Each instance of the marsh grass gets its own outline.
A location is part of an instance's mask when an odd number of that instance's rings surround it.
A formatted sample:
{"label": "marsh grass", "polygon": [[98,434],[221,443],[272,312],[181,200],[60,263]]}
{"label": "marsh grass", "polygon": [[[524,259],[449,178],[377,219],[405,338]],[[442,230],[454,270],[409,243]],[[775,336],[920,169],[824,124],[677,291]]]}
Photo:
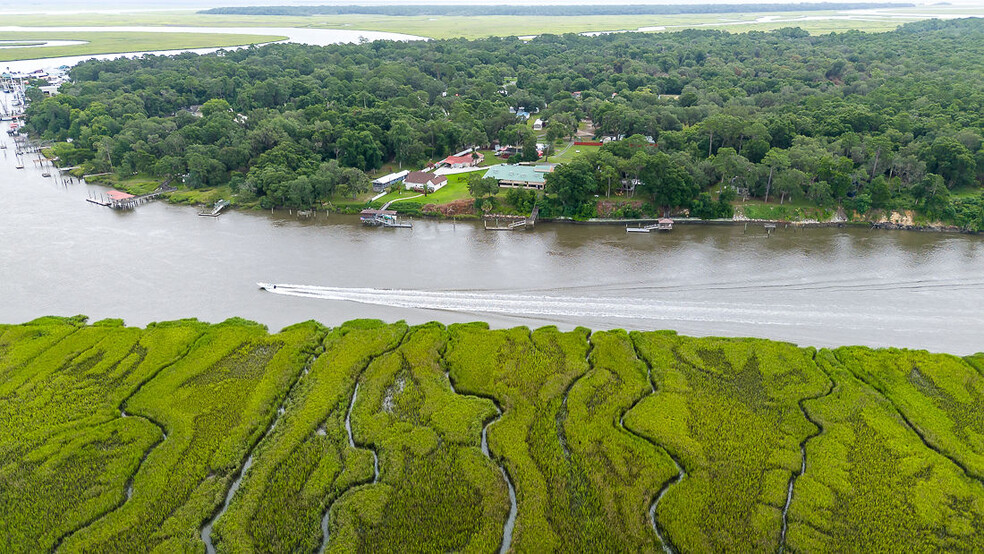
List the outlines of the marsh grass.
{"label": "marsh grass", "polygon": [[791,549],[798,552],[812,552],[967,551],[980,551],[984,546],[984,489],[947,458],[925,446],[900,416],[890,401],[859,380],[828,351],[824,349],[817,357],[818,364],[837,384],[831,396],[805,402],[806,409],[823,424],[823,433],[807,445],[807,471],[797,482],[790,510],[788,542]]}
{"label": "marsh grass", "polygon": [[66,551],[117,552],[139,548],[157,548],[169,551],[197,551],[202,547],[196,531],[218,508],[226,491],[248,451],[273,418],[279,400],[300,371],[319,337],[320,327],[313,323],[297,325],[271,336],[263,326],[240,320],[232,320],[207,327],[186,355],[159,373],[127,401],[126,410],[135,417],[145,418],[168,435],[156,437],[158,442],[141,465],[133,481],[134,496],[117,509],[67,539],[63,545]]}
{"label": "marsh grass", "polygon": [[688,477],[668,490],[655,515],[666,529],[672,543],[683,551],[776,551],[780,544],[781,516],[791,475],[801,466],[799,443],[817,430],[796,405],[799,400],[822,394],[827,389],[828,379],[813,363],[811,351],[783,343],[749,339],[690,338],[664,333],[633,333],[636,345],[651,366],[657,391],[653,400],[636,407],[637,417],[631,420],[638,432],[664,447],[681,460]]}
{"label": "marsh grass", "polygon": [[[560,331],[556,328],[491,330],[484,324],[414,326],[359,319],[329,330],[309,321],[270,335],[264,326],[236,318],[214,326],[190,319],[130,329],[114,318],[89,324],[81,315],[0,327],[0,552],[118,552],[123,551],[202,552],[201,526],[215,515],[248,456],[253,462],[212,531],[219,552],[400,552],[496,552],[511,508],[503,467],[515,487],[518,513],[510,547],[514,552],[657,552],[662,545],[648,514],[655,501],[655,519],[663,538],[680,552],[793,551],[797,552],[982,551],[984,546],[984,484],[979,477],[984,446],[984,355],[958,357],[892,349],[845,348],[819,351],[766,340],[681,337],[672,332]],[[791,481],[793,488],[783,543],[783,511]],[[482,431],[487,428],[488,456],[482,450]],[[679,482],[675,459],[686,472]]]}
{"label": "marsh grass", "polygon": [[323,351],[294,389],[281,420],[266,441],[257,448],[254,462],[230,508],[214,527],[214,542],[220,551],[292,552],[317,550],[322,540],[320,521],[329,505],[344,491],[355,484],[371,479],[373,462],[367,451],[349,448],[344,422],[349,400],[357,379],[372,359],[396,347],[406,332],[405,324],[387,325],[377,321],[352,321],[332,330],[324,339]]}

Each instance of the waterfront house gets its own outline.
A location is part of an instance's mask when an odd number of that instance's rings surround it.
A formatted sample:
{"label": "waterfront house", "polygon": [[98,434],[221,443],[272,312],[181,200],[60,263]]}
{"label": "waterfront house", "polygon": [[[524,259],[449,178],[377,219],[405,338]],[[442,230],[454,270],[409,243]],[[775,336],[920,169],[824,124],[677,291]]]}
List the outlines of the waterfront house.
{"label": "waterfront house", "polygon": [[433,192],[438,190],[447,184],[447,177],[442,175],[436,175],[429,172],[419,171],[415,171],[409,173],[404,179],[404,185],[407,190],[413,190],[423,192]]}

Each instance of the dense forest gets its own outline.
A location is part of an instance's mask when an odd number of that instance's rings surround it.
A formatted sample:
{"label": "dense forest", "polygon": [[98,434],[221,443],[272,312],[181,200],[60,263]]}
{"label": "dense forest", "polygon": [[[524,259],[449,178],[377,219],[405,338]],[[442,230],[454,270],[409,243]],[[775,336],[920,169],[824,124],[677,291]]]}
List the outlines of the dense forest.
{"label": "dense forest", "polygon": [[914,351],[850,347],[818,350],[758,339],[691,338],[670,333],[513,328],[493,330],[482,324],[412,326],[360,320],[329,329],[310,321],[270,334],[260,325],[236,318],[214,326],[194,320],[157,323],[142,329],[76,318],[45,318],[22,325],[0,325],[0,549],[6,553],[203,552],[207,543],[218,552],[534,552],[980,552],[984,547],[984,417],[984,355],[962,357]]}
{"label": "dense forest", "polygon": [[227,184],[241,195],[265,205],[307,206],[333,194],[358,194],[370,185],[364,173],[389,163],[416,168],[466,147],[496,144],[524,145],[516,159],[535,159],[533,128],[510,112],[522,106],[546,122],[546,139],[563,139],[590,121],[596,136],[626,137],[571,161],[549,177],[541,214],[586,217],[596,214],[596,198],[617,192],[619,182],[638,182],[633,197],[644,204],[627,204],[621,215],[685,210],[702,217],[730,216],[730,199],[738,195],[782,205],[789,202],[864,214],[874,210],[910,210],[971,229],[984,229],[984,202],[979,189],[984,172],[984,21],[970,20],[912,22],[891,33],[852,32],[814,37],[799,29],[737,34],[705,29],[663,34],[547,35],[527,41],[514,38],[374,43],[323,47],[282,44],[211,54],[85,62],[73,68],[61,95],[31,102],[28,128],[42,138],[60,142],[54,148],[63,161],[91,172],[145,173],[198,188]]}
{"label": "dense forest", "polygon": [[[502,16],[575,16],[624,15],[649,15],[731,13],[737,9],[733,4],[682,4],[678,5],[437,5],[315,6],[244,6],[212,8],[198,12],[203,14],[228,15],[272,15],[295,16],[360,14],[394,16],[465,16],[497,15]],[[739,10],[743,13],[867,9],[911,7],[912,3],[866,2],[814,2],[810,3],[776,3],[742,4]]]}

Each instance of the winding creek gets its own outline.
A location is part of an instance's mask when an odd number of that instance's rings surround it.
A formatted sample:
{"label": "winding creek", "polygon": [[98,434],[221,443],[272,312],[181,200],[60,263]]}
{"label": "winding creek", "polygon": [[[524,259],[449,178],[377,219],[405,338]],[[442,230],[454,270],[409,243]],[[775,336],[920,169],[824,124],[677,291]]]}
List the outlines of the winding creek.
{"label": "winding creek", "polygon": [[[485,423],[482,428],[480,442],[481,452],[494,464],[499,468],[507,487],[510,504],[510,510],[503,528],[503,532],[499,550],[499,554],[505,554],[510,550],[518,511],[517,499],[513,483],[503,463],[492,456],[488,443],[488,431],[491,426],[500,420],[504,412],[495,398],[483,397],[491,401],[496,409],[496,416]],[[449,368],[445,367],[445,373],[451,390],[454,394],[459,394],[451,378]],[[440,354],[442,361],[444,353]]]}
{"label": "winding creek", "polygon": [[[820,395],[799,399],[798,404],[799,408],[806,419],[816,427],[815,431],[803,439],[800,444],[801,456],[801,465],[799,471],[792,474],[789,481],[786,500],[782,510],[781,517],[782,522],[780,539],[779,554],[784,554],[786,547],[786,540],[788,528],[788,514],[793,498],[795,484],[799,477],[805,474],[807,467],[807,445],[813,439],[823,434],[825,430],[822,422],[811,416],[805,405],[807,401],[825,398],[831,395],[836,387],[836,383],[828,373],[821,371],[830,382],[827,390]],[[817,352],[813,353],[813,363],[816,364]]]}
{"label": "winding creek", "polygon": [[212,533],[214,525],[227,511],[236,493],[239,489],[243,479],[253,464],[255,451],[269,436],[274,430],[286,411],[286,407],[296,386],[308,373],[316,358],[312,357],[288,388],[288,391],[279,405],[275,416],[258,441],[249,449],[246,459],[232,484],[226,494],[222,506],[206,523],[201,529],[200,536],[206,547],[207,554],[215,554],[216,551],[212,541]]}
{"label": "winding creek", "polygon": [[[363,40],[427,40],[423,37],[399,33],[342,29],[323,29],[280,27],[192,27],[170,26],[165,27],[145,26],[83,27],[56,26],[37,27],[0,26],[0,32],[38,33],[39,40],[44,40],[51,46],[67,45],[62,43],[84,43],[84,41],[57,41],[44,39],[44,33],[116,33],[123,32],[146,33],[189,33],[267,35],[272,38],[287,37],[285,41],[320,46],[343,43],[355,43]],[[224,48],[189,48],[165,50],[98,54],[0,62],[0,66],[5,70],[20,71],[32,71],[36,69],[51,69],[66,65],[71,66],[88,59],[113,59],[123,57],[138,57],[145,54],[164,55],[191,52],[202,54],[214,52]],[[36,52],[39,57],[44,55],[44,46],[39,46],[32,49],[31,54]],[[225,51],[243,47],[225,47]]]}
{"label": "winding creek", "polygon": [[646,398],[655,395],[657,391],[652,373],[652,367],[649,361],[642,356],[634,340],[632,342],[634,351],[638,360],[645,365],[647,372],[647,381],[650,387],[650,392],[638,399],[627,409],[622,414],[619,421],[620,427],[627,432],[644,440],[667,454],[674,464],[678,474],[662,484],[660,488],[654,496],[648,511],[649,521],[660,543],[665,554],[673,554],[677,552],[668,535],[659,523],[657,516],[657,509],[660,502],[671,487],[679,483],[686,477],[686,473],[679,461],[667,448],[627,428],[624,424],[625,415],[628,413]]}
{"label": "winding creek", "polygon": [[[359,385],[363,374],[376,359],[396,351],[403,343],[407,336],[405,331],[392,347],[370,357],[355,378],[355,386],[346,412],[345,425],[349,447],[354,448],[363,448],[355,443],[352,431],[351,418],[358,393]],[[326,551],[330,537],[330,523],[331,511],[335,502],[353,488],[360,485],[378,483],[380,476],[378,455],[375,448],[369,448],[373,456],[374,464],[374,474],[371,482],[365,482],[353,485],[340,492],[336,498],[327,504],[321,518],[320,525],[322,536],[321,542],[317,554],[322,554]],[[325,435],[324,424],[316,432],[320,435]]]}

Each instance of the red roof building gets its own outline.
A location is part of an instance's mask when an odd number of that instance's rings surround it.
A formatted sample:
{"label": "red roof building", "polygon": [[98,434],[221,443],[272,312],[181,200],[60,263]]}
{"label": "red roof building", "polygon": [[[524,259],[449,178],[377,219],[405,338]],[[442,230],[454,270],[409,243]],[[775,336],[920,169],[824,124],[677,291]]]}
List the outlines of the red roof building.
{"label": "red roof building", "polygon": [[480,153],[470,153],[460,156],[449,156],[441,162],[453,168],[458,168],[475,167],[484,161],[484,155]]}
{"label": "red roof building", "polygon": [[124,192],[115,190],[112,190],[106,193],[107,196],[114,201],[121,201],[130,199],[135,198],[135,196]]}

